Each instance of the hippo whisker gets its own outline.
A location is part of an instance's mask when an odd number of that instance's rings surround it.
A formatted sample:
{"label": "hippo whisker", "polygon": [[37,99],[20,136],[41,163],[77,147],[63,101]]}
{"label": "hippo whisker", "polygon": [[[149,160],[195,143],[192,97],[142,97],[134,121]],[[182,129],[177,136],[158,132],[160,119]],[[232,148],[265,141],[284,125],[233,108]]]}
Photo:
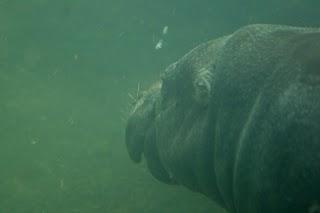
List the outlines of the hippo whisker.
{"label": "hippo whisker", "polygon": [[121,121],[126,123],[130,117],[132,113],[132,108],[133,110],[134,105],[127,105],[126,107],[122,107],[120,110],[120,117]]}
{"label": "hippo whisker", "polygon": [[136,98],[139,99],[140,95],[140,83],[138,83],[137,87]]}
{"label": "hippo whisker", "polygon": [[136,97],[130,93],[128,93],[129,98],[134,102],[136,102],[137,101],[137,97]]}
{"label": "hippo whisker", "polygon": [[132,105],[134,106],[138,101],[141,97],[141,95],[142,97],[140,88],[140,84],[139,82],[137,86],[137,90],[134,96],[133,94],[129,92],[128,95],[129,97],[132,101],[131,105]]}

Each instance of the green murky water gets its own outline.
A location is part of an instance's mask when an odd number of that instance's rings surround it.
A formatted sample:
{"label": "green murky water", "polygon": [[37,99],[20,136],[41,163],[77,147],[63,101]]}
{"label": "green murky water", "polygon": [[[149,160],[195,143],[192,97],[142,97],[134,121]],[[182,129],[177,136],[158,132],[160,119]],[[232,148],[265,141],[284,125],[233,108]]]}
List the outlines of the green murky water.
{"label": "green murky water", "polygon": [[147,0],[90,0],[31,0],[27,1],[9,0],[0,0],[0,213],[7,213],[113,213],[214,212],[223,212],[205,197],[180,187],[167,186],[154,180],[142,165],[134,165],[128,157],[124,142],[124,127],[130,101],[127,92],[135,92],[138,84],[145,88],[158,78],[162,69],[199,43],[231,32],[243,25],[254,23],[286,24],[304,26],[320,26],[320,2],[316,0],[274,0],[270,1],[202,0],[198,1],[168,0],[161,1]]}

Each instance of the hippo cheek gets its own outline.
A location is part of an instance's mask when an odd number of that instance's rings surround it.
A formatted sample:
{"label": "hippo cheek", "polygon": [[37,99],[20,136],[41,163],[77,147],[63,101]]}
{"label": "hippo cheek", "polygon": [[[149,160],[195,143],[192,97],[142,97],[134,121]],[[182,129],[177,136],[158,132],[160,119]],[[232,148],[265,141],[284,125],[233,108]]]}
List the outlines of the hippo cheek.
{"label": "hippo cheek", "polygon": [[148,168],[152,175],[158,180],[167,184],[176,184],[175,180],[171,177],[164,167],[160,159],[159,152],[156,141],[156,130],[154,126],[153,124],[146,134],[145,142],[144,147],[144,153],[147,163]]}

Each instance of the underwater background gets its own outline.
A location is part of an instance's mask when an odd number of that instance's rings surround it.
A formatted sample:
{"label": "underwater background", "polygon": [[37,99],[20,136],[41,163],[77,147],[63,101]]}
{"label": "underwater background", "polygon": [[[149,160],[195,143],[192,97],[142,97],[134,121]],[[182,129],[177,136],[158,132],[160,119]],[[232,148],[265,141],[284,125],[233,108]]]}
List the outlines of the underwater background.
{"label": "underwater background", "polygon": [[145,165],[136,165],[129,159],[124,142],[125,121],[129,113],[131,100],[127,93],[135,94],[138,88],[145,89],[158,79],[162,70],[197,45],[205,41],[231,33],[242,26],[255,23],[284,24],[300,26],[320,27],[320,0],[183,0],[90,0],[30,0],[26,1],[10,0],[0,0],[0,213],[154,213],[175,212],[224,213],[210,199],[179,186],[169,186],[156,181],[147,171]]}

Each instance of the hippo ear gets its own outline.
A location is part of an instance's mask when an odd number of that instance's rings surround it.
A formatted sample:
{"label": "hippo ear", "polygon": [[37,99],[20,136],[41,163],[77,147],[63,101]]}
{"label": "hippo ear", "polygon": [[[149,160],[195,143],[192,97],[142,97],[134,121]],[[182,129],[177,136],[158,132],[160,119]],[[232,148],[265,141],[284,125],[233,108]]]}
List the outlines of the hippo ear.
{"label": "hippo ear", "polygon": [[210,70],[210,68],[202,68],[199,70],[195,71],[195,74],[193,79],[194,97],[195,101],[202,106],[207,106],[209,102],[211,94],[211,92],[213,77],[212,73]]}

